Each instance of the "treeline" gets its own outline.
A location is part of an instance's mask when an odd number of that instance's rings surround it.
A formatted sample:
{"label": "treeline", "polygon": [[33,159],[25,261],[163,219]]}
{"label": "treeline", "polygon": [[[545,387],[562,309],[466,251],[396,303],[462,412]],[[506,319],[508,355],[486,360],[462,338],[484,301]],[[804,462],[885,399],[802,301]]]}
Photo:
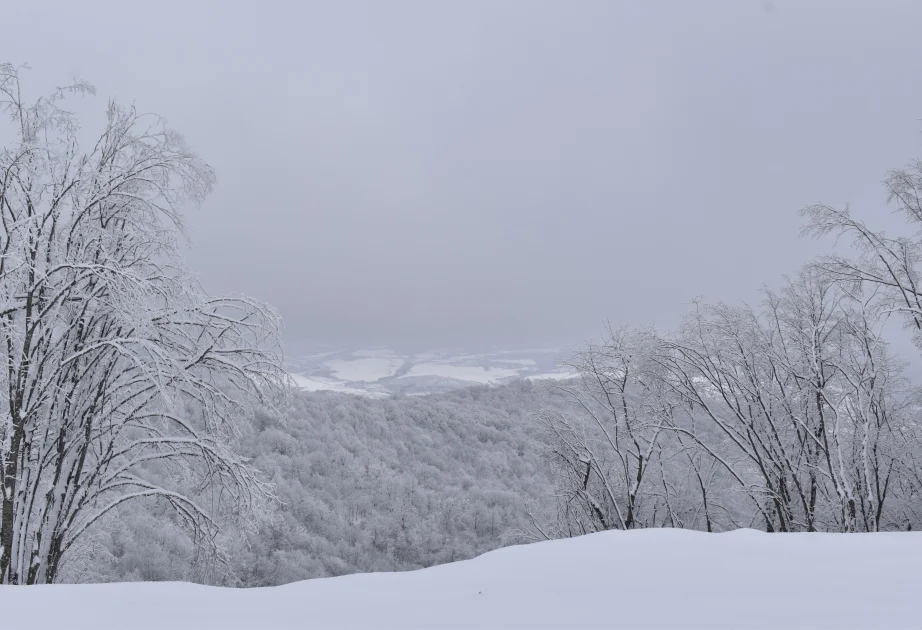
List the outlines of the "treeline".
{"label": "treeline", "polygon": [[[164,399],[143,413],[135,410],[98,435],[86,429],[96,417],[87,411],[83,433],[73,430],[73,417],[51,406],[52,415],[32,414],[86,452],[103,455],[89,466],[104,483],[90,505],[102,506],[68,541],[67,553],[36,554],[53,559],[53,570],[33,581],[185,580],[254,587],[354,572],[405,570],[468,558],[511,542],[558,538],[609,529],[676,527],[715,531],[751,526],[771,532],[869,532],[922,528],[922,434],[920,390],[883,337],[887,327],[902,319],[922,349],[922,162],[887,175],[888,198],[908,220],[910,236],[892,238],[842,210],[817,205],[805,209],[806,233],[852,241],[852,252],[813,261],[754,306],[696,303],[675,330],[609,328],[599,342],[589,344],[569,362],[580,378],[570,383],[522,382],[437,395],[376,400],[340,394],[292,392],[270,411],[243,413],[244,404],[225,405],[226,362],[204,365],[186,397]],[[28,515],[56,507],[47,482],[33,484],[38,508],[11,491],[5,494]],[[20,581],[29,546],[18,545],[15,574],[7,561],[7,580]],[[49,463],[73,466],[73,449],[47,450]],[[46,476],[53,470],[17,446],[19,459]],[[23,523],[45,524],[39,518],[11,521],[23,533]],[[119,356],[106,374],[119,379]],[[5,482],[15,485],[20,478],[9,472]],[[81,480],[71,491],[88,492]]]}
{"label": "treeline", "polygon": [[[676,331],[610,329],[601,343],[591,344],[571,362],[583,381],[570,392],[580,403],[580,413],[542,413],[546,461],[554,475],[558,500],[555,513],[535,522],[531,538],[553,538],[615,528],[678,527],[715,531],[751,526],[773,532],[811,531],[854,532],[919,529],[922,509],[922,477],[919,387],[905,377],[905,364],[892,353],[882,334],[889,321],[900,316],[919,342],[922,329],[922,289],[918,265],[922,258],[919,231],[909,237],[891,238],[841,210],[816,205],[806,209],[807,232],[819,236],[830,234],[853,239],[852,255],[826,257],[807,266],[777,291],[766,290],[759,307],[695,304]],[[890,198],[916,231],[922,226],[922,165],[890,173],[886,183]]]}
{"label": "treeline", "polygon": [[296,393],[277,414],[257,412],[237,440],[237,448],[274,486],[277,500],[266,503],[258,530],[249,530],[205,495],[199,496],[224,524],[219,539],[226,565],[195,553],[195,547],[170,511],[153,505],[137,504],[123,510],[98,529],[82,560],[71,563],[67,580],[94,581],[133,580],[178,580],[257,586],[357,572],[406,570],[473,557],[510,542],[510,533],[529,528],[529,510],[552,501],[553,488],[532,426],[540,409],[562,409],[571,404],[567,395],[549,383],[524,381],[498,387],[477,387],[441,395],[375,399],[326,392]]}
{"label": "treeline", "polygon": [[[580,378],[572,383],[516,383],[500,387],[480,387],[442,395],[375,400],[331,393],[297,394],[276,413],[257,412],[236,439],[235,448],[272,483],[277,499],[265,503],[257,530],[211,495],[185,487],[225,523],[217,542],[224,555],[202,555],[166,507],[148,506],[115,513],[70,566],[68,579],[187,579],[216,583],[263,585],[355,572],[405,570],[471,557],[507,543],[564,537],[615,528],[676,527],[716,532],[748,526],[771,532],[870,532],[922,528],[922,432],[919,389],[884,339],[885,328],[901,317],[922,348],[922,291],[916,262],[922,260],[920,236],[889,238],[843,211],[817,205],[805,210],[808,233],[853,237],[852,256],[830,256],[809,264],[775,291],[766,289],[757,306],[695,303],[676,330],[609,328],[599,342],[589,344],[569,362]],[[922,227],[922,165],[889,176],[890,197],[915,227]]]}

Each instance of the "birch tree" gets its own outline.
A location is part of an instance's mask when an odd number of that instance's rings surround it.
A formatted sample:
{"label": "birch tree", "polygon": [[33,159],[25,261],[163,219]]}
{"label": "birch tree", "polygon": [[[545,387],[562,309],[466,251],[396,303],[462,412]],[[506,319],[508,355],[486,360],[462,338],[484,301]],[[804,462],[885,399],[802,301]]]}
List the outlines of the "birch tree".
{"label": "birch tree", "polygon": [[922,350],[922,278],[919,266],[922,261],[922,170],[922,160],[916,160],[906,167],[890,171],[884,181],[888,203],[893,204],[898,212],[904,216],[912,232],[910,236],[890,236],[854,216],[848,206],[839,209],[823,204],[807,206],[800,212],[807,220],[803,233],[818,237],[830,234],[850,239],[853,247],[853,255],[832,255],[821,258],[817,263],[838,281],[850,284],[856,289],[863,286],[878,289],[890,312],[903,316],[905,323],[913,331],[915,344]]}
{"label": "birch tree", "polygon": [[908,425],[915,400],[902,373],[903,366],[893,357],[881,335],[882,313],[874,294],[850,294],[822,270],[810,265],[776,293],[767,290],[763,308],[703,306],[692,311],[664,361],[671,373],[668,381],[685,401],[688,414],[703,418],[722,439],[699,432],[691,436],[698,447],[713,455],[746,493],[760,523],[767,531],[877,531],[885,518],[894,519],[885,508],[893,503],[896,477],[913,478],[909,457],[911,436],[900,429]]}
{"label": "birch tree", "polygon": [[659,339],[651,332],[610,328],[601,344],[591,344],[568,363],[580,376],[580,386],[561,388],[570,394],[575,408],[573,412],[547,412],[541,415],[547,456],[558,484],[559,513],[558,524],[569,535],[612,529],[647,527],[670,518],[669,492],[660,492],[669,482],[661,461],[666,429],[672,413],[672,401],[666,396],[653,359]]}
{"label": "birch tree", "polygon": [[[852,247],[851,253],[823,256],[815,263],[847,292],[854,295],[869,294],[874,296],[879,313],[884,317],[897,315],[912,333],[915,346],[922,351],[922,277],[919,272],[922,261],[922,160],[915,160],[903,168],[890,170],[884,181],[888,201],[906,221],[909,234],[892,236],[874,227],[852,213],[850,207],[838,208],[823,204],[807,206],[800,213],[807,219],[803,233],[817,237],[832,235],[850,240]],[[918,495],[918,465],[914,451],[919,443],[919,425],[908,417],[918,412],[918,401],[912,396],[907,396],[901,418],[893,418],[877,399],[871,398],[851,411],[865,415],[869,428],[881,423],[886,427],[893,427],[900,439],[890,446],[899,451],[892,475],[885,478],[883,487],[875,494],[868,488],[858,501],[864,511],[866,502],[872,514],[876,511],[873,506],[883,498],[883,490],[897,491],[896,501],[902,505],[899,520],[909,526],[917,516],[911,498]],[[879,382],[879,368],[891,369],[892,364],[873,360],[873,353],[868,352],[866,381]],[[877,453],[872,446],[869,456],[876,457]],[[875,519],[880,526],[882,516],[878,514]],[[858,374],[849,379],[850,386]]]}
{"label": "birch tree", "polygon": [[903,375],[904,365],[892,355],[881,333],[890,305],[872,290],[859,291],[819,266],[809,265],[777,291],[766,290],[760,307],[696,304],[675,334],[610,331],[605,342],[579,353],[570,365],[580,373],[582,385],[570,389],[577,410],[542,415],[548,458],[557,486],[558,514],[555,523],[533,523],[539,537],[569,536],[606,529],[669,526],[719,531],[746,525],[774,532],[809,531],[878,531],[917,521],[919,496],[918,427],[913,418],[919,409],[918,398]]}
{"label": "birch tree", "polygon": [[169,505],[199,546],[212,546],[218,524],[182,487],[216,488],[244,514],[270,491],[255,469],[231,451],[229,441],[249,401],[263,399],[283,381],[276,314],[270,307],[246,297],[209,297],[182,263],[179,246],[183,232],[182,209],[203,199],[213,187],[214,173],[162,119],[112,101],[105,112],[104,128],[94,142],[83,147],[77,117],[63,107],[69,98],[94,94],[92,86],[79,81],[31,102],[22,97],[19,69],[7,64],[0,65],[0,109],[5,116],[1,134],[12,139],[0,152],[0,476],[0,583],[52,583],[76,542],[113,509],[132,501],[160,501]]}

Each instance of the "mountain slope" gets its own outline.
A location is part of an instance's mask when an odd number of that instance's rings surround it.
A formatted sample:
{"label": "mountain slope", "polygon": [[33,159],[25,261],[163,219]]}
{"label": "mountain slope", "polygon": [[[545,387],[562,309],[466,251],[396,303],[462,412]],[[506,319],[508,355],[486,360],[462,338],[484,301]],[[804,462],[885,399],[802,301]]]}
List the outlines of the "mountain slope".
{"label": "mountain slope", "polygon": [[748,530],[719,534],[659,529],[604,532],[578,538],[501,549],[470,560],[412,572],[355,575],[302,582],[285,586],[241,591],[176,583],[0,587],[4,627],[138,630],[152,628],[190,629],[363,628],[580,628],[685,629],[910,628],[919,626],[917,598],[922,582],[917,560],[922,552],[922,533],[842,534],[769,534]]}
{"label": "mountain slope", "polygon": [[572,376],[571,371],[559,367],[559,362],[567,353],[559,349],[529,349],[517,351],[505,350],[480,353],[440,351],[411,352],[394,350],[386,348],[352,349],[317,347],[314,352],[290,360],[289,370],[296,383],[306,391],[334,391],[376,397],[398,394],[419,395],[445,392],[477,384],[499,384],[521,379],[560,379]]}
{"label": "mountain slope", "polygon": [[[476,387],[435,395],[379,399],[326,392],[298,393],[280,415],[258,414],[244,429],[238,447],[275,485],[280,502],[268,505],[260,531],[246,535],[229,525],[223,544],[228,549],[234,574],[245,586],[264,586],[349,573],[414,569],[471,557],[503,545],[507,531],[527,528],[526,503],[537,509],[554,504],[552,485],[542,459],[532,417],[540,408],[569,406],[568,398],[548,383],[521,381],[494,387]],[[120,512],[120,522],[99,530],[102,549],[88,574],[68,573],[68,581],[191,580],[212,583],[217,579],[197,576],[190,564],[192,554],[186,537],[168,515],[135,506]]]}

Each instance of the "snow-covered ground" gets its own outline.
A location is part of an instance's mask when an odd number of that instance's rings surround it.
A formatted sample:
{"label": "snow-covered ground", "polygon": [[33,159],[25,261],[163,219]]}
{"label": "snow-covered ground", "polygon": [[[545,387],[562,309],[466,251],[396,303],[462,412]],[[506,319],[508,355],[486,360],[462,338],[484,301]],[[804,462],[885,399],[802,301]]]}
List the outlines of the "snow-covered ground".
{"label": "snow-covered ground", "polygon": [[327,390],[353,394],[377,396],[396,394],[416,395],[443,391],[478,384],[497,384],[520,378],[535,379],[564,379],[574,376],[569,372],[558,367],[559,360],[567,355],[566,351],[558,349],[503,350],[478,354],[444,351],[399,352],[386,348],[342,349],[305,354],[292,361],[291,374],[301,388],[310,391]]}
{"label": "snow-covered ground", "polygon": [[371,357],[351,360],[334,360],[324,363],[332,371],[335,378],[345,381],[375,382],[381,379],[395,376],[397,371],[404,363],[404,359],[385,357]]}
{"label": "snow-covered ground", "polygon": [[434,376],[449,379],[453,379],[469,383],[486,384],[493,384],[519,376],[519,370],[502,367],[495,367],[487,368],[477,365],[456,365],[449,362],[441,362],[437,363],[420,363],[415,365],[401,378],[409,378],[423,376]]}
{"label": "snow-covered ground", "polygon": [[556,380],[560,381],[578,378],[578,374],[568,370],[564,370],[562,371],[557,371],[545,373],[529,374],[523,377],[532,380]]}
{"label": "snow-covered ground", "polygon": [[299,374],[291,374],[292,379],[297,387],[304,391],[332,391],[357,395],[374,397],[385,396],[388,394],[381,392],[376,392],[363,388],[350,387],[342,382],[331,379],[320,377],[312,377]]}
{"label": "snow-covered ground", "polygon": [[178,583],[145,583],[35,587],[0,587],[0,624],[3,628],[140,629],[409,628],[446,628],[775,629],[815,628],[844,629],[897,629],[922,627],[918,598],[922,588],[922,533],[842,534],[766,534],[750,530],[716,534],[660,529],[596,534],[584,537],[501,549],[471,560],[413,572],[366,574],[307,581],[280,587],[246,590],[218,589]]}

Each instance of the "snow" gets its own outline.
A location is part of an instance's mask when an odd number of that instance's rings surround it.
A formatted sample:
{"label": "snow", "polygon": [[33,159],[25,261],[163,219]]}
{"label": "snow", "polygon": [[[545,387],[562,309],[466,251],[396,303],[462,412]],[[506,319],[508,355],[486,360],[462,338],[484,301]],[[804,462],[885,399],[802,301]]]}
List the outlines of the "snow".
{"label": "snow", "polygon": [[319,391],[330,391],[370,397],[386,397],[389,395],[384,392],[378,392],[366,389],[352,388],[338,381],[312,376],[308,376],[301,374],[291,373],[289,375],[300,390],[312,392]]}
{"label": "snow", "polygon": [[382,347],[374,347],[354,351],[350,353],[355,356],[370,358],[397,358],[398,355],[390,348]]}
{"label": "snow", "polygon": [[501,350],[475,356],[487,357],[492,356],[515,354],[557,354],[561,353],[561,348],[529,348],[531,349],[513,350]]}
{"label": "snow", "polygon": [[365,574],[307,581],[274,588],[234,590],[175,583],[146,583],[0,587],[3,628],[164,629],[391,628],[578,628],[685,629],[908,628],[921,626],[917,600],[922,584],[918,561],[922,554],[922,533],[842,534],[769,534],[748,530],[717,534],[661,529],[593,534],[585,537],[501,549],[470,560],[412,572]]}
{"label": "snow", "polygon": [[[561,353],[558,348],[543,348],[520,350],[503,350],[479,353],[469,353],[446,349],[432,349],[421,352],[399,352],[387,347],[372,347],[363,349],[326,351],[290,361],[291,370],[307,392],[325,390],[378,397],[388,394],[416,395],[473,385],[494,385],[518,378],[543,379],[564,379],[569,377],[560,373],[561,369],[553,365],[553,358],[544,355]],[[406,391],[407,381],[401,381],[399,377],[421,377],[410,386],[416,390],[422,387],[425,391]]]}
{"label": "snow", "polygon": [[568,380],[578,378],[580,374],[573,372],[566,371],[568,372],[554,372],[534,374],[527,375],[525,378],[532,380]]}
{"label": "snow", "polygon": [[315,354],[304,355],[303,359],[316,359],[334,355],[339,354],[343,350],[333,350],[331,351],[327,351]]}
{"label": "snow", "polygon": [[436,360],[444,357],[448,353],[440,351],[432,351],[428,352],[418,353],[412,356],[416,361],[427,361]]}
{"label": "snow", "polygon": [[488,369],[482,366],[473,366],[457,365],[446,363],[420,363],[413,366],[403,377],[435,376],[483,384],[494,384],[504,379],[518,376],[520,370],[496,367]]}
{"label": "snow", "polygon": [[532,367],[537,365],[534,359],[496,359],[495,362],[502,364],[519,365],[528,367]]}
{"label": "snow", "polygon": [[377,357],[373,358],[364,358],[353,360],[333,360],[323,364],[332,371],[335,378],[344,381],[354,381],[372,382],[395,375],[398,369],[403,365],[404,361],[399,358],[390,358]]}

